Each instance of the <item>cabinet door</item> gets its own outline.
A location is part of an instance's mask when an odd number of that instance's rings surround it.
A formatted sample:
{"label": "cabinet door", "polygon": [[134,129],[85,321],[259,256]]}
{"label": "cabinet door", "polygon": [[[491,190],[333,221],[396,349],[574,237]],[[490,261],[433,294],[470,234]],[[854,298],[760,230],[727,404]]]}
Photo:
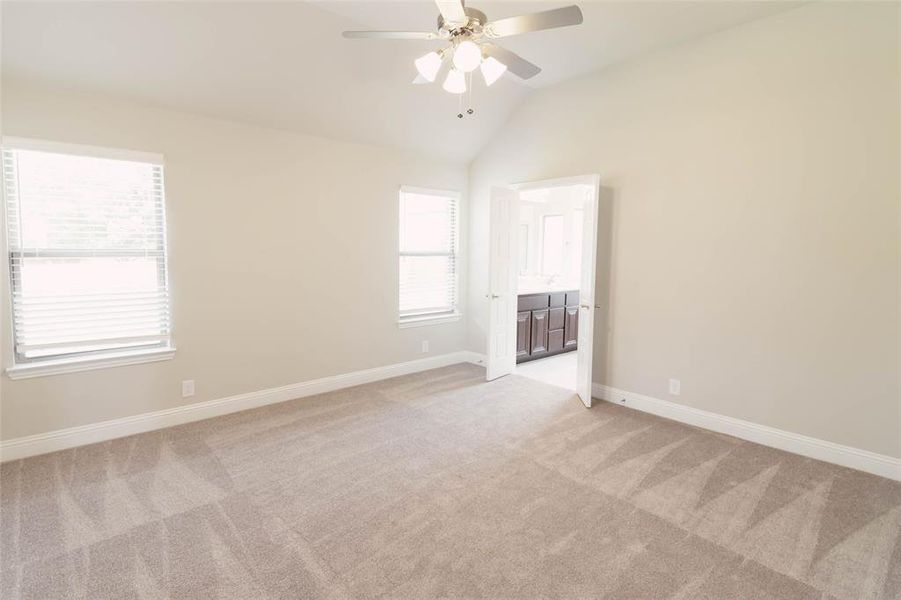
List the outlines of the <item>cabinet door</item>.
{"label": "cabinet door", "polygon": [[516,354],[517,358],[529,355],[530,353],[531,316],[531,311],[527,311],[517,313],[517,327]]}
{"label": "cabinet door", "polygon": [[549,352],[558,352],[564,349],[564,329],[559,329],[555,330],[550,330],[548,334],[548,348]]}
{"label": "cabinet door", "polygon": [[564,348],[574,348],[577,346],[578,336],[578,327],[579,309],[578,305],[573,307],[567,307],[566,310],[564,328]]}
{"label": "cabinet door", "polygon": [[548,309],[531,311],[531,354],[534,355],[538,353],[542,353],[547,352],[548,334]]}

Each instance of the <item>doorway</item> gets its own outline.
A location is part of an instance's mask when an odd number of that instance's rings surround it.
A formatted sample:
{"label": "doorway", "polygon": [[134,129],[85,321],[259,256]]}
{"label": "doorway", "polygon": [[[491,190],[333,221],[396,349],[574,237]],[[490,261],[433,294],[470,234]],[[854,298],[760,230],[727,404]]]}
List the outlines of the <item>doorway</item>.
{"label": "doorway", "polygon": [[584,176],[524,183],[493,188],[491,201],[489,284],[490,313],[487,376],[489,380],[513,373],[575,391],[586,406],[591,406],[592,361],[599,180],[597,175]]}

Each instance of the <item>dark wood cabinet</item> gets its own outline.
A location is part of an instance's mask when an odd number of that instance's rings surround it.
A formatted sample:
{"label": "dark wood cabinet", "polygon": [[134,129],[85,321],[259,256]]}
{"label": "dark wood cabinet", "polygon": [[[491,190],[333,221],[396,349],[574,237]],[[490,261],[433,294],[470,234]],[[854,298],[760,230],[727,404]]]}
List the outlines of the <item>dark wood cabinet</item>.
{"label": "dark wood cabinet", "polygon": [[548,332],[548,352],[552,354],[562,351],[564,347],[564,331],[562,328]]}
{"label": "dark wood cabinet", "polygon": [[579,296],[578,291],[559,292],[521,295],[518,299],[516,355],[519,363],[577,349],[578,308]]}
{"label": "dark wood cabinet", "polygon": [[536,310],[531,312],[531,335],[530,354],[547,352],[548,334],[548,309]]}
{"label": "dark wood cabinet", "polygon": [[548,330],[563,330],[565,320],[564,315],[565,309],[563,306],[558,308],[553,308],[549,309],[549,313]]}
{"label": "dark wood cabinet", "polygon": [[531,311],[526,311],[517,313],[517,329],[516,352],[517,360],[523,356],[528,356],[530,352],[531,326]]}
{"label": "dark wood cabinet", "polygon": [[565,309],[564,332],[564,348],[576,348],[578,339],[578,331],[579,309],[578,305],[574,306],[567,306]]}

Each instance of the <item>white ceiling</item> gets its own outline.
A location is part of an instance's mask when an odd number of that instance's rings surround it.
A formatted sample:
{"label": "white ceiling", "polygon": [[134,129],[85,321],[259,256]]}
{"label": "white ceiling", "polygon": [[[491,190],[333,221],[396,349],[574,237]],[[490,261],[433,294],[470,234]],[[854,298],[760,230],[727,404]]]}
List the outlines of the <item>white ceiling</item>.
{"label": "white ceiling", "polygon": [[[502,45],[543,67],[542,73],[525,84],[508,74],[488,90],[481,84],[474,89],[475,116],[457,119],[457,98],[442,91],[439,85],[411,86],[415,71],[411,61],[439,44],[430,41],[346,40],[339,33],[347,28],[433,30],[438,11],[430,0],[399,2],[2,2],[2,76],[40,83],[121,96],[158,106],[353,141],[398,147],[461,161],[469,161],[506,120],[513,109],[530,91],[695,37],[796,7],[798,2],[579,2],[586,20],[581,26],[533,33],[503,40]],[[566,5],[571,2],[472,2],[492,19]]]}

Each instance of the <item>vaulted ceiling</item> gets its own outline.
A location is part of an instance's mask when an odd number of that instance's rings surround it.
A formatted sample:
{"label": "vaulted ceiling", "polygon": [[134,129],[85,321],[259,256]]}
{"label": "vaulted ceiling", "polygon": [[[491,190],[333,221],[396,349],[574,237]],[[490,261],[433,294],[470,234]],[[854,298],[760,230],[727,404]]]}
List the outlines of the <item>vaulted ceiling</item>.
{"label": "vaulted ceiling", "polygon": [[[413,59],[441,45],[431,41],[346,40],[339,34],[346,29],[434,30],[437,10],[431,0],[412,2],[2,2],[2,78],[118,96],[157,106],[352,141],[397,147],[459,161],[471,160],[528,94],[539,88],[678,43],[797,6],[793,2],[580,2],[585,19],[582,26],[533,33],[503,40],[503,45],[542,67],[542,73],[525,83],[507,75],[489,89],[477,85],[474,91],[475,115],[461,120],[456,117],[458,97],[445,93],[438,84],[413,86]],[[563,6],[570,2],[472,2],[492,19]]]}

